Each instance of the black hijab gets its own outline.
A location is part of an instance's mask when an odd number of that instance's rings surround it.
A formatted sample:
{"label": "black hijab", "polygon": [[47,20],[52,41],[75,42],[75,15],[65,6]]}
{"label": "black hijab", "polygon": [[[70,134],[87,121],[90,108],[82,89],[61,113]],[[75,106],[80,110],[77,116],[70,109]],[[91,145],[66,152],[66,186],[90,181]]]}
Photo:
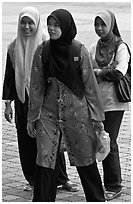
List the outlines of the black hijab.
{"label": "black hijab", "polygon": [[102,68],[103,67],[108,65],[112,58],[119,43],[123,42],[118,28],[115,16],[111,11],[107,10],[106,10],[97,14],[96,18],[95,17],[95,21],[98,16],[99,17],[103,20],[107,27],[110,21],[110,29],[108,33],[104,38],[100,38],[97,44],[96,49],[96,53],[95,58],[98,65],[98,66]]}
{"label": "black hijab", "polygon": [[72,16],[67,10],[63,9],[57,9],[50,14],[47,19],[47,23],[50,17],[53,17],[58,23],[61,29],[62,33],[60,37],[56,40],[54,40],[50,39],[49,48],[49,52],[48,63],[47,67],[48,67],[49,76],[53,77],[54,76],[55,77],[66,86],[77,96],[81,98],[82,98],[84,94],[83,95],[84,90],[82,81],[76,69],[75,69],[73,56],[72,47],[72,41],[75,37],[77,33],[77,31],[75,23]]}

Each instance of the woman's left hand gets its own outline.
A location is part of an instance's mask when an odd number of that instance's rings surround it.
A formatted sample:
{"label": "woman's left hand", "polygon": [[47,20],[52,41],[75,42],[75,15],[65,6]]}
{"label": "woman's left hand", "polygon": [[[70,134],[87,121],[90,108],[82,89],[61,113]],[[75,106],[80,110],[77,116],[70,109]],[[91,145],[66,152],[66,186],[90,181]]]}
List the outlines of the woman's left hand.
{"label": "woman's left hand", "polygon": [[98,135],[100,135],[100,133],[104,130],[104,126],[102,122],[100,121],[93,121],[93,126],[95,130],[96,133],[97,131]]}
{"label": "woman's left hand", "polygon": [[37,134],[36,127],[36,122],[28,122],[27,125],[27,130],[30,137],[35,138],[36,138],[36,132]]}

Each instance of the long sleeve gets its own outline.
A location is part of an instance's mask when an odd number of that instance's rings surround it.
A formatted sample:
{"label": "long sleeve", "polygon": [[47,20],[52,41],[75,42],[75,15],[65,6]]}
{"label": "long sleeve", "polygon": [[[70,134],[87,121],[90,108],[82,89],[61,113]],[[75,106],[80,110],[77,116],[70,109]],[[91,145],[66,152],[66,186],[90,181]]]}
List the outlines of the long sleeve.
{"label": "long sleeve", "polygon": [[32,67],[30,83],[29,100],[28,118],[28,121],[31,122],[36,121],[40,116],[40,112],[42,104],[44,99],[45,89],[45,82],[43,69],[44,69],[41,57],[42,49],[42,43],[37,49],[34,56]]}
{"label": "long sleeve", "polygon": [[103,121],[105,119],[104,116],[104,112],[100,95],[99,89],[95,75],[89,59],[90,57],[88,52],[86,48],[82,45],[81,52],[81,63],[82,79],[84,84],[85,90],[85,94],[88,105],[89,110],[91,115],[91,118],[97,121]]}
{"label": "long sleeve", "polygon": [[[122,44],[120,44],[117,50],[116,54],[115,61],[114,61],[106,67],[101,70],[98,75],[98,79],[99,78],[103,81],[115,82],[119,81],[119,80],[122,76],[126,74],[128,66],[129,57],[130,57],[128,52],[127,47],[123,42]],[[92,63],[94,64],[95,60],[94,59],[94,52],[95,54],[94,49],[95,49],[93,45],[93,50],[92,47],[90,48]],[[95,67],[93,64],[93,68],[95,68]]]}
{"label": "long sleeve", "polygon": [[3,86],[3,90],[2,99],[5,100],[15,100],[16,96],[15,78],[15,70],[14,72],[13,66],[9,53],[7,53],[6,64],[5,74]]}
{"label": "long sleeve", "polygon": [[115,58],[115,62],[117,62],[116,67],[115,65],[115,69],[103,69],[100,73],[99,75],[103,81],[111,81],[115,82],[119,81],[122,76],[126,74],[128,66],[129,56],[128,49],[127,51],[127,46],[123,43],[121,44],[120,44],[117,50]]}

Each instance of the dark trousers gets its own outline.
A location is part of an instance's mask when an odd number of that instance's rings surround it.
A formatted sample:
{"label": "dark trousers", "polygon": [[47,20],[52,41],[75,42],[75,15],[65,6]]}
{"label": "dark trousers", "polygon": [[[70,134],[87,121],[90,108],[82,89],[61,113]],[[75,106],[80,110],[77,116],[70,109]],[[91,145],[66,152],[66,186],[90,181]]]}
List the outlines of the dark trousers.
{"label": "dark trousers", "polygon": [[34,185],[34,177],[36,162],[37,149],[36,145],[36,141],[35,139],[30,137],[27,132],[27,121],[28,103],[28,97],[26,94],[26,98],[25,103],[20,103],[22,102],[18,99],[15,100],[15,120],[17,131],[18,143],[19,153],[22,170],[26,180],[31,184],[29,185]]}
{"label": "dark trousers", "polygon": [[119,131],[121,123],[123,117],[124,111],[113,111],[109,112],[105,112],[105,118],[104,125],[105,131],[109,133],[110,139],[110,145],[111,149],[109,154],[102,163],[103,165],[104,181],[104,185],[107,190],[119,191],[122,188],[121,185],[122,180],[121,175],[121,171],[119,155],[119,151],[117,141]]}
{"label": "dark trousers", "polygon": [[55,169],[52,169],[44,167],[37,165],[36,164],[35,175],[35,180],[33,198],[33,202],[54,202],[56,198],[56,195],[58,183],[59,180],[58,180],[60,169],[59,165],[60,159],[60,153],[59,148],[60,150],[60,144],[62,135],[60,135],[59,144],[57,154]]}
{"label": "dark trousers", "polygon": [[[58,170],[58,166],[57,164],[54,170],[36,165],[35,182],[33,200],[33,202],[55,202],[56,197],[57,185]],[[103,187],[102,189],[102,184],[99,172],[95,161],[93,164],[85,167],[77,167],[77,170],[79,174],[83,188],[85,193],[86,201],[89,202],[103,202],[105,201],[104,196]]]}
{"label": "dark trousers", "polygon": [[92,163],[94,164],[88,166],[82,167],[77,167],[77,170],[81,180],[81,183],[83,187],[87,203],[88,202],[103,202],[105,201],[103,188],[102,185],[101,179],[97,166],[96,162]]}
{"label": "dark trousers", "polygon": [[68,175],[66,171],[66,164],[64,152],[62,151],[63,152],[59,152],[58,155],[59,163],[58,161],[58,166],[59,170],[58,171],[57,186],[64,184],[68,181],[69,181]]}
{"label": "dark trousers", "polygon": [[20,159],[22,170],[26,180],[28,181],[30,185],[34,185],[34,177],[36,162],[36,154],[37,150],[36,145],[36,140],[28,136],[30,135],[27,134],[27,130],[25,128],[17,130],[18,140],[19,153]]}
{"label": "dark trousers", "polygon": [[57,179],[55,170],[48,168],[42,167],[38,165],[36,165],[35,176],[35,182],[34,189],[33,198],[32,202],[54,202],[56,198],[57,186]]}

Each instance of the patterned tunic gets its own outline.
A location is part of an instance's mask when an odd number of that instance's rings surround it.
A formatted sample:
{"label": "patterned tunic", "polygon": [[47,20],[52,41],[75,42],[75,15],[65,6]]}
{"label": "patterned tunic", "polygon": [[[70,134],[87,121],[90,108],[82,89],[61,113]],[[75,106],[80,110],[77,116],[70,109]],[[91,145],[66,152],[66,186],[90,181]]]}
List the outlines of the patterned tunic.
{"label": "patterned tunic", "polygon": [[86,166],[93,163],[95,160],[95,154],[96,146],[97,142],[96,135],[93,129],[92,120],[100,121],[104,121],[104,114],[100,99],[98,86],[92,69],[89,60],[89,55],[85,47],[82,44],[81,53],[81,59],[80,61],[82,73],[82,79],[84,83],[85,89],[85,95],[82,100],[76,96],[63,84],[54,77],[48,78],[48,87],[46,92],[46,84],[44,75],[44,71],[45,67],[43,66],[41,58],[42,50],[42,44],[36,51],[33,63],[31,78],[31,84],[29,100],[30,100],[29,107],[28,117],[28,121],[31,122],[36,121],[37,137],[37,147],[38,151],[37,158],[37,164],[44,167],[53,168],[55,167],[56,157],[57,151],[61,137],[63,138],[68,154],[71,165],[82,166]]}

